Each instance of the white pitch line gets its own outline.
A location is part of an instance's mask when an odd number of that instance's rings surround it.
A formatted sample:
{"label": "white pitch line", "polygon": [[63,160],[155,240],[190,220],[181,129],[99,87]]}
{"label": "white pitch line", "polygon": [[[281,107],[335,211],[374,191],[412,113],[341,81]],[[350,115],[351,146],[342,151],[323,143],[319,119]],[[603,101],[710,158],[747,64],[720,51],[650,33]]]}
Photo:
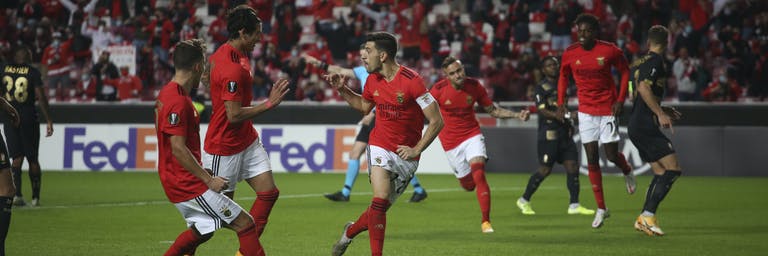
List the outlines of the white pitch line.
{"label": "white pitch line", "polygon": [[[14,207],[13,210],[38,210],[61,209],[95,208],[112,207],[133,207],[137,206],[160,205],[168,204],[170,201],[164,200],[162,201],[125,202],[121,203],[104,203],[92,204],[70,205],[47,206],[31,207],[28,206],[24,207]],[[296,194],[280,195],[279,198],[282,199],[310,198],[315,197],[319,198],[323,196],[323,193],[318,194],[314,193],[312,194]],[[444,188],[440,189],[429,189],[427,193],[439,193],[460,192],[464,192],[465,190],[457,188]],[[517,191],[524,190],[526,187],[507,187],[503,188],[491,188],[491,191]],[[371,192],[355,192],[351,195],[361,196],[374,194]],[[257,197],[239,197],[234,200],[239,201],[253,200]],[[551,187],[539,187],[539,189],[549,190],[552,189],[559,189],[559,187],[549,186]]]}

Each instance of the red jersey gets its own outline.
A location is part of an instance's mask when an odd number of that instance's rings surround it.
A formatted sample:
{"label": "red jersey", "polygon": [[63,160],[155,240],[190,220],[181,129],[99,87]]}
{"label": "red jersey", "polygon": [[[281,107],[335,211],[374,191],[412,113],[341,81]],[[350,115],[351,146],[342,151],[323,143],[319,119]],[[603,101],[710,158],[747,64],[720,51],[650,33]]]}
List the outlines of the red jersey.
{"label": "red jersey", "polygon": [[483,108],[493,104],[485,89],[478,80],[471,78],[466,78],[464,82],[463,87],[458,90],[453,87],[448,79],[443,79],[439,81],[431,88],[430,92],[439,105],[444,122],[444,127],[439,134],[439,136],[443,149],[447,151],[455,148],[468,139],[481,133],[480,127],[474,113],[474,108],[475,102],[479,103]]}
{"label": "red jersey", "polygon": [[421,108],[416,99],[426,94],[427,90],[421,77],[414,71],[401,65],[394,78],[391,82],[387,82],[382,74],[375,73],[368,76],[362,97],[375,105],[375,125],[370,135],[369,144],[383,148],[392,152],[396,152],[397,146],[402,145],[412,147],[416,145],[421,138],[424,125],[424,116]]}
{"label": "red jersey", "polygon": [[157,136],[158,152],[158,172],[162,185],[169,200],[174,203],[186,201],[202,194],[208,189],[204,182],[185,169],[181,165],[173,155],[170,138],[175,135],[186,137],[186,146],[192,153],[198,163],[200,163],[199,115],[193,106],[191,100],[180,85],[174,82],[170,82],[161,89],[157,97],[155,113],[156,113],[155,124]]}
{"label": "red jersey", "polygon": [[64,74],[68,74],[71,69],[71,65],[73,60],[73,54],[71,50],[71,42],[72,41],[68,40],[61,43],[58,47],[51,45],[45,48],[42,58],[41,63],[42,64],[47,66],[47,72],[48,76],[60,75]]}
{"label": "red jersey", "polygon": [[[624,102],[629,79],[629,70],[627,61],[620,49],[613,44],[596,39],[595,46],[590,50],[584,50],[579,43],[573,44],[567,48],[562,57],[558,87],[558,105],[563,105],[570,75],[573,75],[576,84],[579,104],[579,112],[597,116],[612,115],[612,105],[617,102]],[[620,83],[621,89],[617,97],[616,87],[611,72],[611,67],[615,67],[622,74]]]}
{"label": "red jersey", "polygon": [[213,108],[213,112],[205,140],[205,152],[216,155],[232,155],[243,151],[257,139],[258,135],[251,120],[247,120],[237,123],[230,123],[226,115],[225,101],[239,101],[242,107],[247,107],[251,105],[252,95],[252,79],[250,63],[247,57],[227,43],[221,46],[211,57],[210,91]]}
{"label": "red jersey", "polygon": [[111,85],[117,88],[118,92],[118,99],[125,100],[138,97],[134,97],[134,92],[139,93],[142,88],[141,80],[137,77],[132,75],[124,75],[119,78],[115,79],[105,79],[102,83]]}

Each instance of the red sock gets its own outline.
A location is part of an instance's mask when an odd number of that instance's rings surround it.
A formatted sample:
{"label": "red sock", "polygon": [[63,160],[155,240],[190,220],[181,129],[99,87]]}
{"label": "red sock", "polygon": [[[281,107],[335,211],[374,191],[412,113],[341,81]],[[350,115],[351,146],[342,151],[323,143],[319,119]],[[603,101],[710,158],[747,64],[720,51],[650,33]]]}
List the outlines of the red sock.
{"label": "red sock", "polygon": [[474,182],[477,186],[476,194],[480,207],[482,215],[482,222],[490,221],[491,198],[491,194],[490,189],[486,180],[484,170],[484,163],[475,163],[471,165],[471,172]]}
{"label": "red sock", "polygon": [[168,256],[177,255],[182,255],[187,254],[191,252],[193,253],[197,246],[208,240],[211,236],[204,237],[197,234],[197,232],[192,229],[188,229],[179,235],[171,246],[164,255]]}
{"label": "red sock", "polygon": [[349,238],[353,238],[360,233],[364,231],[368,230],[368,226],[369,218],[370,207],[363,212],[355,223],[348,228],[346,232],[346,236]]}
{"label": "red sock", "polygon": [[385,235],[386,225],[386,212],[390,205],[389,200],[374,197],[370,208],[369,219],[369,235],[371,250],[373,256],[378,256],[382,255]]}
{"label": "red sock", "polygon": [[250,226],[236,233],[237,234],[240,244],[239,252],[245,256],[261,256],[266,255],[259,241],[259,234],[257,234],[257,230],[255,225],[250,225]]}
{"label": "red sock", "polygon": [[602,181],[602,176],[599,164],[588,164],[588,173],[594,195],[598,208],[602,209],[606,209],[605,206],[603,190]]}
{"label": "red sock", "polygon": [[474,190],[476,186],[474,181],[472,175],[467,175],[459,179],[460,184],[464,190],[465,189],[467,191],[472,191]]}
{"label": "red sock", "polygon": [[621,169],[623,174],[626,175],[630,174],[631,170],[632,170],[631,167],[626,160],[625,155],[624,157],[623,153],[618,153],[617,161],[615,164]]}
{"label": "red sock", "polygon": [[256,232],[259,237],[261,236],[268,221],[268,218],[273,207],[279,196],[279,191],[276,187],[274,190],[263,192],[257,192],[257,197],[252,206],[250,213],[254,220],[256,227]]}

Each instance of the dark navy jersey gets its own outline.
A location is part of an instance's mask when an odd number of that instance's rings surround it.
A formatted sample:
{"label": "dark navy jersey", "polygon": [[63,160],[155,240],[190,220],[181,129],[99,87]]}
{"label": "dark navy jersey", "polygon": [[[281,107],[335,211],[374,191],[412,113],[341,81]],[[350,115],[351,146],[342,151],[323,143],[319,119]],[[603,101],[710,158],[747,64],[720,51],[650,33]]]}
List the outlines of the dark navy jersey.
{"label": "dark navy jersey", "polygon": [[[558,107],[557,104],[558,97],[557,96],[557,81],[553,81],[545,78],[535,87],[535,93],[534,98],[536,106],[538,110],[545,109],[556,113]],[[539,114],[538,137],[539,140],[553,140],[569,136],[569,123],[564,123],[552,118],[548,118],[541,114]]]}
{"label": "dark navy jersey", "polygon": [[633,84],[635,88],[634,93],[634,104],[631,119],[654,117],[653,111],[649,108],[638,92],[637,88],[639,88],[641,81],[651,85],[651,90],[657,101],[657,103],[663,98],[668,76],[667,66],[661,55],[650,51],[649,53],[637,60],[631,67],[633,76]]}
{"label": "dark navy jersey", "polygon": [[6,64],[1,66],[0,72],[0,77],[3,81],[0,91],[3,97],[14,106],[21,116],[36,116],[35,106],[36,94],[36,88],[43,86],[41,74],[37,68],[27,64]]}

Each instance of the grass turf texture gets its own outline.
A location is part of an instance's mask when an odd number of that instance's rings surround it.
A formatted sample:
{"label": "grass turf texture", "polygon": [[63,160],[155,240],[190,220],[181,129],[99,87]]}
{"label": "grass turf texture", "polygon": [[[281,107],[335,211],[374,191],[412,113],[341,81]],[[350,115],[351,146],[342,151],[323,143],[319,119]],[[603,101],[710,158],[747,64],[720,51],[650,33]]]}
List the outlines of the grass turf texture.
{"label": "grass turf texture", "polygon": [[[603,228],[596,230],[590,227],[592,216],[567,215],[568,194],[564,174],[552,174],[542,185],[531,201],[537,215],[523,216],[513,202],[522,194],[529,175],[511,174],[487,174],[492,191],[492,223],[496,233],[484,234],[480,233],[480,213],[474,192],[463,192],[453,175],[420,175],[420,180],[429,193],[429,199],[417,204],[406,203],[412,192],[408,191],[389,209],[384,253],[391,255],[763,255],[767,251],[768,217],[768,178],[681,177],[659,209],[660,224],[666,233],[666,237],[649,237],[633,229],[632,224],[642,207],[650,175],[638,177],[638,192],[631,196],[625,193],[623,178],[615,176],[604,177],[607,204],[612,214]],[[14,208],[6,249],[8,255],[160,255],[167,249],[178,234],[186,228],[183,220],[173,205],[167,201],[155,173],[46,172],[43,177],[42,206],[37,208],[21,207]],[[328,255],[345,222],[356,218],[370,204],[371,194],[366,174],[360,174],[349,203],[337,203],[326,200],[321,194],[338,190],[343,183],[343,174],[286,174],[275,174],[281,194],[261,241],[269,255]],[[213,238],[198,249],[198,255],[233,255],[239,246],[235,233],[229,230],[219,230]],[[355,239],[345,255],[371,255],[366,231]],[[246,210],[250,209],[255,194],[244,183],[240,183],[235,199]],[[595,209],[587,177],[581,176],[581,201],[583,205]],[[27,202],[30,195],[28,177],[24,172],[24,192]]]}

